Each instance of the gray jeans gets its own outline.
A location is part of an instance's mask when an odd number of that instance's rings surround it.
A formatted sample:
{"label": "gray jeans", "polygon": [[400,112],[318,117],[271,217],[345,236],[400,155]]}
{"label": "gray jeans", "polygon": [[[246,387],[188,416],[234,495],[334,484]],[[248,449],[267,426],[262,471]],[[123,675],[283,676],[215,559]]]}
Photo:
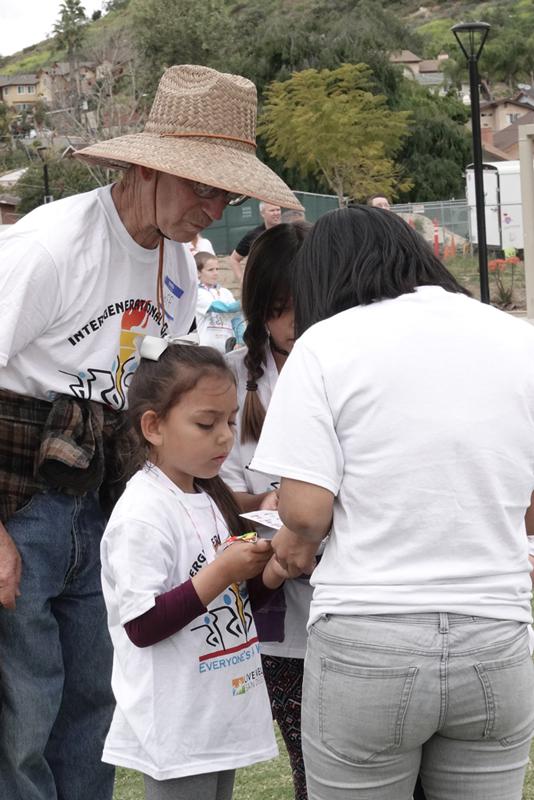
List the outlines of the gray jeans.
{"label": "gray jeans", "polygon": [[321,618],[311,628],[305,665],[302,716],[302,734],[309,800],[410,800],[420,770],[427,800],[520,800],[534,724],[534,669],[528,647],[527,626],[521,623],[441,613],[404,615],[358,616],[332,616]]}
{"label": "gray jeans", "polygon": [[231,800],[235,775],[235,770],[229,770],[218,772],[208,773],[180,778],[158,781],[144,774],[145,790],[145,800]]}

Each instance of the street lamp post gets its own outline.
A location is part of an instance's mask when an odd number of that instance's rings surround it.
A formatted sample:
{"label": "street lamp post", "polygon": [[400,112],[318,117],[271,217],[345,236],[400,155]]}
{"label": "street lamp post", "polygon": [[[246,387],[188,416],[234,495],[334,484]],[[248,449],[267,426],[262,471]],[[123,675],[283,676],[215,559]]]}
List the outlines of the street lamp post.
{"label": "street lamp post", "polygon": [[49,183],[48,162],[46,156],[47,147],[43,145],[36,147],[39,157],[43,164],[43,172],[44,194],[44,203],[46,204],[52,202],[53,198],[50,194]]}
{"label": "street lamp post", "polygon": [[473,163],[476,207],[478,251],[481,302],[490,303],[488,271],[483,169],[480,118],[479,83],[478,62],[491,26],[487,23],[481,22],[457,23],[451,29],[468,63],[470,90],[473,155]]}

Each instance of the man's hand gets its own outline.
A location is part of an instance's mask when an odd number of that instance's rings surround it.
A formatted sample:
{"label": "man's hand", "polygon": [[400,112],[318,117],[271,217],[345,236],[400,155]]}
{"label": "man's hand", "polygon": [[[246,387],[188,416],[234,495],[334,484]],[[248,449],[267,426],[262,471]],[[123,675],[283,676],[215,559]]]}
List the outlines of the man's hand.
{"label": "man's hand", "polygon": [[272,545],[275,556],[280,565],[292,578],[300,576],[302,574],[311,574],[316,566],[316,552],[320,543],[307,540],[284,526],[275,534],[272,540]]}
{"label": "man's hand", "polygon": [[16,598],[21,595],[19,589],[21,574],[21,560],[20,555],[12,539],[3,525],[0,522],[0,605],[9,609],[15,609],[16,603]]}

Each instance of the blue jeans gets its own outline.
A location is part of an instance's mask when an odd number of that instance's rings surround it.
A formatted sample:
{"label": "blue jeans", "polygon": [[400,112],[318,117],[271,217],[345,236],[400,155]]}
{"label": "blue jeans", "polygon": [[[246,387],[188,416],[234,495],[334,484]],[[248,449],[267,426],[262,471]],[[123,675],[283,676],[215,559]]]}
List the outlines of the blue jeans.
{"label": "blue jeans", "polygon": [[534,668],[528,649],[527,628],[521,623],[449,614],[430,613],[426,614],[370,616],[326,616],[311,627],[305,666],[303,694],[302,734],[309,800],[410,800],[419,770],[427,800],[520,800],[534,724]]}
{"label": "blue jeans", "polygon": [[0,608],[0,797],[6,800],[112,800],[114,769],[101,761],[104,739],[110,724],[114,705],[111,685],[112,647],[108,632],[100,579],[100,542],[106,521],[94,494],[71,498],[56,491],[35,495],[29,503],[10,518],[6,526],[20,552],[22,560],[21,596],[17,600],[16,611]]}

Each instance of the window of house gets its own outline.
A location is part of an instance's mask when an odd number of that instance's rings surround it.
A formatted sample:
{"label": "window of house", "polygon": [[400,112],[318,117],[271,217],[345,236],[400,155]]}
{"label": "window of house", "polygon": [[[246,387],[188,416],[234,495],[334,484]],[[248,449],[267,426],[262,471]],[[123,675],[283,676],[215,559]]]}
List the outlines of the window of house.
{"label": "window of house", "polygon": [[27,90],[29,94],[35,94],[35,86],[31,85],[27,87]]}
{"label": "window of house", "polygon": [[506,115],[507,117],[508,124],[510,124],[514,123],[518,118],[519,120],[520,114],[518,113],[511,113]]}
{"label": "window of house", "polygon": [[17,90],[18,94],[24,94],[25,92],[25,88],[27,87],[19,85],[18,87],[17,85]]}

